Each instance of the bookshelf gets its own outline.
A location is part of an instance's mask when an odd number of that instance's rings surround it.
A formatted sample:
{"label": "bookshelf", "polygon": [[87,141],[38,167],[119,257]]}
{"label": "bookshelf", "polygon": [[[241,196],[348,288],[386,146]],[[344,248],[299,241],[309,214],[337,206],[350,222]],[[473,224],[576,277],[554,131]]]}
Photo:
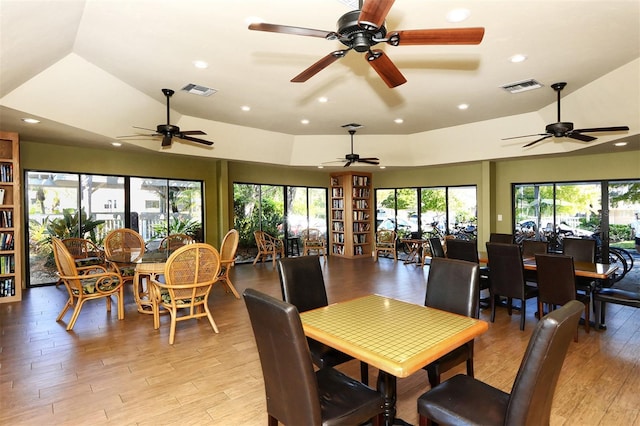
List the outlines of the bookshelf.
{"label": "bookshelf", "polygon": [[330,228],[331,232],[330,239],[330,254],[348,258],[368,256],[372,255],[373,227],[372,202],[372,177],[370,173],[348,172],[330,174],[331,183],[330,188],[331,199]]}
{"label": "bookshelf", "polygon": [[21,200],[19,157],[19,138],[17,133],[0,131],[0,303],[20,301],[22,297],[22,254],[20,245],[21,227],[21,216],[20,212]]}

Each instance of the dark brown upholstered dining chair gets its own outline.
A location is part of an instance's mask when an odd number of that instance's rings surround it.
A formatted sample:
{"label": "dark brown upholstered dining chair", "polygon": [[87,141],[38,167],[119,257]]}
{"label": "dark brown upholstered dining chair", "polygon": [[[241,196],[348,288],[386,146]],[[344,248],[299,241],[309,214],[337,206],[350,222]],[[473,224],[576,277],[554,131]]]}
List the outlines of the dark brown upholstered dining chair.
{"label": "dark brown upholstered dining chair", "polygon": [[465,375],[457,375],[420,396],[417,403],[421,426],[428,425],[434,422],[439,424],[492,425],[548,425],[555,391],[560,372],[583,308],[580,302],[572,301],[542,318],[533,331],[510,393],[506,393],[486,383]]}
{"label": "dark brown upholstered dining chair", "polygon": [[[534,240],[524,240],[522,243],[522,258],[535,258],[535,254],[544,254],[548,253],[548,242],[544,241]],[[537,271],[529,270],[524,270],[526,282],[537,282]]]}
{"label": "dark brown upholstered dining chair", "polygon": [[495,321],[495,314],[496,296],[507,297],[507,304],[508,314],[512,315],[512,305],[513,299],[519,299],[521,302],[520,306],[521,314],[520,329],[524,330],[526,315],[526,300],[537,296],[538,292],[536,287],[528,285],[525,280],[523,262],[519,245],[513,244],[507,244],[486,242],[490,271],[490,284],[491,322]]}
{"label": "dark brown upholstered dining chair", "polygon": [[265,388],[269,426],[276,426],[279,422],[285,425],[357,425],[372,419],[374,425],[381,424],[384,400],[382,394],[330,367],[319,369],[315,373],[299,313],[295,306],[262,293],[249,287],[243,293],[259,354]]}
{"label": "dark brown upholstered dining chair", "polygon": [[[563,252],[562,254],[573,257],[574,262],[586,262],[595,263],[596,259],[596,243],[595,239],[571,238],[563,238]],[[590,295],[595,287],[595,282],[591,279],[587,277],[578,277],[576,280],[577,289]]]}
{"label": "dark brown upholstered dining chair", "polygon": [[[584,304],[585,320],[585,331],[589,334],[590,303],[590,299],[589,295],[578,293],[576,287],[575,269],[572,257],[555,254],[535,254],[538,282],[538,312],[542,315],[544,303],[549,305],[549,310],[553,310],[557,306],[561,306],[572,300],[578,300]],[[578,335],[576,330],[575,341],[578,342]]]}
{"label": "dark brown upholstered dining chair", "polygon": [[[477,243],[474,239],[470,241],[457,239],[447,239],[446,242],[447,251],[446,252],[447,258],[469,261],[470,262],[479,263],[479,259]],[[490,289],[490,281],[489,277],[490,271],[489,267],[480,267],[480,291]],[[489,302],[486,298],[481,300],[483,307],[487,307]]]}
{"label": "dark brown upholstered dining chair", "polygon": [[441,238],[435,237],[431,237],[433,238],[429,238],[429,245],[431,249],[431,253],[432,257],[439,257],[443,258],[446,257],[444,250],[444,248],[440,239]]}
{"label": "dark brown upholstered dining chair", "polygon": [[[278,272],[280,280],[283,300],[294,305],[300,313],[329,305],[321,267],[318,254],[309,256],[293,257],[278,260]],[[332,367],[354,359],[354,358],[329,346],[312,339],[307,339],[313,363],[320,368]],[[361,379],[363,383],[368,384],[368,365],[361,361]]]}
{"label": "dark brown upholstered dining chair", "polygon": [[[463,315],[477,319],[479,315],[479,265],[475,263],[453,259],[439,258],[432,258],[427,283],[425,306]],[[440,374],[466,361],[467,375],[474,377],[473,359],[474,347],[474,341],[471,340],[424,367],[427,371],[430,384],[432,388],[440,383]]]}
{"label": "dark brown upholstered dining chair", "polygon": [[491,233],[490,236],[490,242],[494,242],[501,243],[510,244],[514,243],[514,238],[512,234],[500,233]]}

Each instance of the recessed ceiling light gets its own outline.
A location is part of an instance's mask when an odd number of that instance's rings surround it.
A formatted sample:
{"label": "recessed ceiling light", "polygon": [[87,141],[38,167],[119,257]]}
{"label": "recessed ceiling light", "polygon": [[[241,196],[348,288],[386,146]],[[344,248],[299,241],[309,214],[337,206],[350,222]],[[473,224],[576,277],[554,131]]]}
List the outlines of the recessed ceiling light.
{"label": "recessed ceiling light", "polygon": [[401,118],[397,118],[393,121],[397,124],[401,124],[405,121]]}
{"label": "recessed ceiling light", "polygon": [[517,63],[524,62],[527,58],[527,56],[523,54],[518,54],[511,56],[509,59],[509,61],[513,63]]}
{"label": "recessed ceiling light", "polygon": [[318,102],[323,103],[324,103],[328,102],[328,98],[326,97],[320,97],[319,99],[318,97]]}
{"label": "recessed ceiling light", "polygon": [[119,142],[112,142],[112,144],[111,142],[112,146],[117,147],[119,147],[123,145]]}
{"label": "recessed ceiling light", "polygon": [[378,168],[383,169],[387,168],[385,167],[387,166],[381,166]]}
{"label": "recessed ceiling light", "polygon": [[447,13],[446,18],[448,22],[454,23],[461,22],[469,18],[470,14],[470,10],[463,8],[459,8],[451,10]]}
{"label": "recessed ceiling light", "polygon": [[40,123],[40,121],[36,119],[30,118],[23,118],[22,121],[29,124],[35,124]]}
{"label": "recessed ceiling light", "polygon": [[245,105],[246,106],[242,106],[241,109],[243,111],[247,112],[251,110],[251,108],[250,107]]}
{"label": "recessed ceiling light", "polygon": [[200,60],[194,60],[193,63],[195,67],[200,69],[204,69],[208,68],[208,63],[204,61]]}
{"label": "recessed ceiling light", "polygon": [[321,165],[320,165],[318,166],[317,167],[317,168],[322,169],[325,167]]}
{"label": "recessed ceiling light", "polygon": [[469,106],[470,105],[462,103],[464,104],[460,104],[456,107],[461,110],[465,110],[469,108]]}
{"label": "recessed ceiling light", "polygon": [[309,124],[310,121],[307,119],[302,119],[301,122],[301,124],[305,125]]}
{"label": "recessed ceiling light", "polygon": [[621,142],[618,142],[614,143],[614,146],[619,147],[626,146],[627,144],[627,142],[623,142],[625,141]]}

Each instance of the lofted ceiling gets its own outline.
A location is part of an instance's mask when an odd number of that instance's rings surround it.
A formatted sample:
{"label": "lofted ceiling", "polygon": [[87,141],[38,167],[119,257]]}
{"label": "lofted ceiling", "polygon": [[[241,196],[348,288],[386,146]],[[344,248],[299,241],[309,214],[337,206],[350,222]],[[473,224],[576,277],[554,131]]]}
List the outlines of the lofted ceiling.
{"label": "lofted ceiling", "polygon": [[[334,31],[339,17],[358,7],[356,0],[118,0],[0,0],[0,130],[20,132],[22,139],[36,142],[110,147],[118,136],[138,133],[134,126],[154,129],[167,121],[162,87],[177,91],[171,100],[171,122],[184,130],[202,129],[215,144],[210,148],[181,141],[162,151],[159,139],[139,138],[122,140],[122,148],[311,168],[349,153],[349,136],[341,126],[349,122],[362,124],[355,137],[355,151],[363,156],[380,158],[381,166],[400,167],[578,152],[612,151],[611,141],[628,140],[627,149],[640,150],[640,2],[636,0],[590,1],[541,0],[473,1],[397,0],[386,18],[387,30],[434,28],[485,27],[484,39],[480,45],[402,46],[379,45],[408,80],[405,84],[390,90],[359,52],[352,51],[302,84],[289,80],[330,52],[344,47],[336,40],[247,30],[248,24],[258,19],[270,23]],[[503,141],[507,137],[544,132],[545,125],[556,121],[556,95],[550,86],[560,80],[568,83],[562,94],[562,121],[573,121],[577,128],[628,125],[631,131],[593,134],[599,139],[589,143],[553,137],[530,148],[521,147],[533,137]],[[500,87],[504,85],[535,78],[543,87],[513,95]],[[446,22],[447,11],[462,7],[470,9],[471,16],[462,23]],[[216,89],[212,96],[199,96],[180,90],[189,83]],[[525,62],[511,63],[508,59],[517,53],[528,56]],[[25,117],[36,117],[41,123],[29,126],[20,120]],[[195,68],[194,60],[207,61],[208,69]],[[465,111],[457,108],[463,103],[470,105]]]}

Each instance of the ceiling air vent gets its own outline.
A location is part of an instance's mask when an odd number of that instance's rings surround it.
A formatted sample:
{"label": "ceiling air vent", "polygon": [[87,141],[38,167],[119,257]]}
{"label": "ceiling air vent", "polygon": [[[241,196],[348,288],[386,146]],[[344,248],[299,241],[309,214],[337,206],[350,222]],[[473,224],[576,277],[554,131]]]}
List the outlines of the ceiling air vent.
{"label": "ceiling air vent", "polygon": [[212,88],[207,87],[194,84],[189,84],[184,87],[181,90],[185,91],[189,93],[198,95],[203,96],[209,96],[217,92],[217,90]]}
{"label": "ceiling air vent", "polygon": [[512,83],[500,86],[505,90],[511,93],[518,93],[539,88],[542,87],[542,84],[533,79],[521,81],[520,82]]}

